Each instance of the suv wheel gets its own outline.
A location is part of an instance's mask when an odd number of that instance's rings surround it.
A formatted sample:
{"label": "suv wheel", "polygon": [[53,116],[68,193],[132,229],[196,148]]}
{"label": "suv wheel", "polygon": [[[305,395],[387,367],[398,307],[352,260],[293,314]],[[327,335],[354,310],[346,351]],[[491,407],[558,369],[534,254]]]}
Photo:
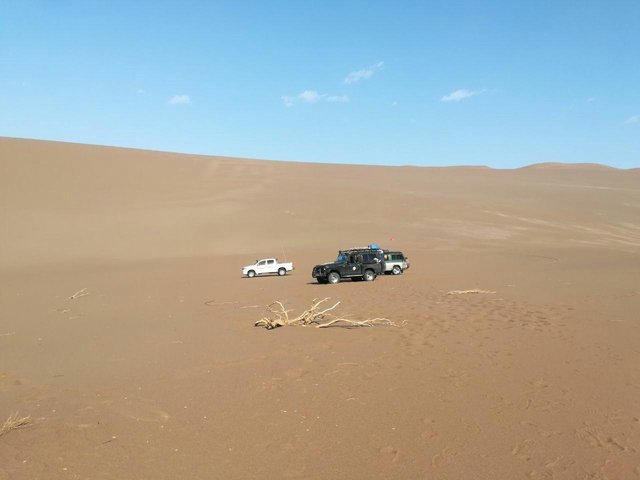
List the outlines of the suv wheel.
{"label": "suv wheel", "polygon": [[398,275],[402,273],[402,269],[397,265],[395,265],[392,270],[392,272],[394,275]]}
{"label": "suv wheel", "polygon": [[364,272],[364,276],[363,277],[365,281],[373,281],[375,278],[376,277],[374,271],[369,269]]}
{"label": "suv wheel", "polygon": [[282,276],[286,275],[286,269],[283,267],[278,270],[278,275],[280,276]]}
{"label": "suv wheel", "polygon": [[333,284],[335,284],[339,282],[340,281],[340,277],[339,273],[335,272],[331,272],[327,277],[328,283]]}
{"label": "suv wheel", "polygon": [[255,271],[251,270],[247,273],[247,275],[250,279],[251,278],[255,277],[256,273]]}

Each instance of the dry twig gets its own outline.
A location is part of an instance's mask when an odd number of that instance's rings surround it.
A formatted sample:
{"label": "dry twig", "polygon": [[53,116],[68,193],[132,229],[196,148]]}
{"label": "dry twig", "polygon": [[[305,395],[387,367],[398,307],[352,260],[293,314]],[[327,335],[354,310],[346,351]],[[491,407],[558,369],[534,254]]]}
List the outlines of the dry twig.
{"label": "dry twig", "polygon": [[239,303],[236,301],[216,302],[215,298],[214,300],[211,300],[204,302],[204,305],[209,306],[219,306],[229,304],[234,304]]}
{"label": "dry twig", "polygon": [[295,325],[302,326],[308,326],[313,325],[317,328],[325,328],[333,326],[338,326],[347,328],[368,327],[376,325],[388,325],[398,327],[404,326],[405,321],[399,324],[395,323],[388,319],[384,318],[377,318],[361,320],[353,320],[337,316],[331,313],[340,303],[339,301],[327,308],[320,309],[321,305],[331,299],[328,297],[321,300],[314,299],[311,305],[301,314],[293,319],[288,316],[292,309],[285,309],[284,305],[279,301],[275,301],[266,306],[266,310],[271,314],[255,322],[255,326],[271,329],[283,326]]}
{"label": "dry twig", "polygon": [[20,428],[26,426],[30,423],[30,416],[23,417],[19,417],[17,412],[8,417],[8,418],[0,428],[0,436],[5,434],[12,430]]}
{"label": "dry twig", "polygon": [[87,293],[87,288],[83,288],[75,293],[71,296],[69,297],[70,301],[83,296],[89,295],[88,291]]}
{"label": "dry twig", "polygon": [[451,295],[470,294],[493,294],[497,292],[493,291],[483,290],[477,289],[473,289],[471,290],[455,290],[447,292],[447,295]]}

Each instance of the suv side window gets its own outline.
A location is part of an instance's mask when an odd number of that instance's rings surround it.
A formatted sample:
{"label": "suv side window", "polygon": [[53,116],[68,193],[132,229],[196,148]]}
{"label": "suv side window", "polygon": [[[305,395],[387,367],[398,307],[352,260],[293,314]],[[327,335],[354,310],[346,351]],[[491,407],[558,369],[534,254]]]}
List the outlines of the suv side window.
{"label": "suv side window", "polygon": [[[386,254],[380,251],[374,251],[370,250],[368,251],[352,251],[347,254],[348,263],[360,263],[367,264],[380,263],[387,259],[391,258],[392,254]],[[339,261],[343,253],[341,252],[339,256],[337,261]]]}

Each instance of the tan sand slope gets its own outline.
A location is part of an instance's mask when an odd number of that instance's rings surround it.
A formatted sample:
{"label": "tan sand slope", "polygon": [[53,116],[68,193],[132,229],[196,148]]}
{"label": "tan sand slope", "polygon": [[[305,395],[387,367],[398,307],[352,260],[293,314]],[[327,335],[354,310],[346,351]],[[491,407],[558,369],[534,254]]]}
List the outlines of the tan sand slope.
{"label": "tan sand slope", "polygon": [[[501,171],[483,168],[436,168],[315,165],[184,155],[4,138],[0,146],[0,422],[16,411],[31,417],[29,426],[0,434],[0,478],[345,478],[634,478],[640,475],[640,350],[640,172],[577,165]],[[413,265],[403,276],[320,287],[309,277],[313,264],[331,260],[339,248],[373,242],[404,250]],[[264,305],[277,298],[298,311],[325,295],[341,301],[340,312],[362,318],[382,316],[408,324],[403,328],[337,329],[283,328],[269,332],[252,327]],[[240,278],[240,266],[265,255],[293,260],[297,269],[287,277]],[[473,289],[496,293],[447,295],[448,291]]]}

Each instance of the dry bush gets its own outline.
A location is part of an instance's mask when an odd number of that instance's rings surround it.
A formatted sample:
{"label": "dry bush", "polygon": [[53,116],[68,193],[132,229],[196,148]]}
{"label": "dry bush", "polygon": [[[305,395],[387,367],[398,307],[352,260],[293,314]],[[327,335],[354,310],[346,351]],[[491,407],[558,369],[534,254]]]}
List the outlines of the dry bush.
{"label": "dry bush", "polygon": [[23,417],[19,417],[17,412],[8,417],[8,418],[0,428],[0,436],[4,435],[10,431],[26,426],[30,423],[30,416]]}
{"label": "dry bush", "polygon": [[309,326],[313,325],[317,328],[324,328],[332,326],[349,328],[366,327],[370,327],[376,325],[386,325],[398,327],[404,326],[406,320],[399,324],[395,323],[388,319],[384,318],[374,318],[362,320],[354,320],[337,316],[331,312],[341,303],[339,301],[330,307],[322,309],[320,307],[331,299],[328,297],[321,300],[313,299],[311,306],[298,316],[294,318],[290,318],[289,314],[292,310],[287,310],[281,302],[275,301],[265,307],[269,315],[255,322],[255,326],[271,329],[283,326],[295,325],[300,326]]}

